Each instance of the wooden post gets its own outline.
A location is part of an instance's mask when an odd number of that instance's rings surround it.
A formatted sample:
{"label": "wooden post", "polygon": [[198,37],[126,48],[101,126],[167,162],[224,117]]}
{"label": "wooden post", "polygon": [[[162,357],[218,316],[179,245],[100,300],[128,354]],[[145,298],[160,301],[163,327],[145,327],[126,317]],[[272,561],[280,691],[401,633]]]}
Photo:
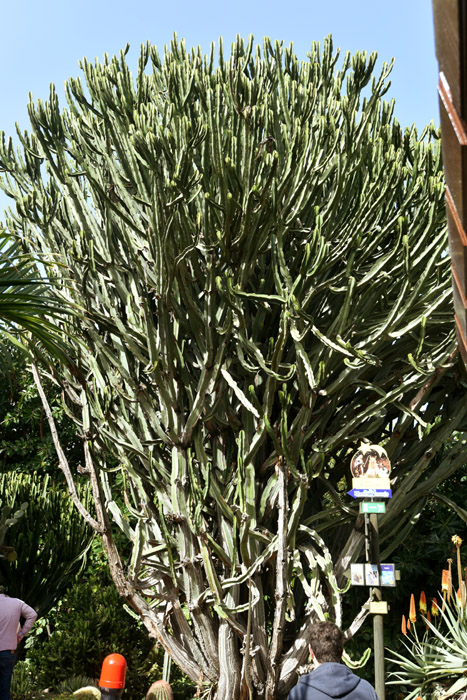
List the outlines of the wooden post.
{"label": "wooden post", "polygon": [[459,348],[467,367],[467,157],[467,6],[465,0],[433,0],[433,11],[436,53],[439,66],[439,80],[438,87],[442,141],[443,163],[446,181],[446,203],[450,250],[452,265],[452,278],[455,324]]}

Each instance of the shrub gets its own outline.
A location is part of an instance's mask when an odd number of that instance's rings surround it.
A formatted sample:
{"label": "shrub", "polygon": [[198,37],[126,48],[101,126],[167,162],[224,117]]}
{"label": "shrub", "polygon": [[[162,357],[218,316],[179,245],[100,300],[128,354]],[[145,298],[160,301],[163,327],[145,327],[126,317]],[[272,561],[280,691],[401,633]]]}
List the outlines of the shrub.
{"label": "shrub", "polygon": [[89,678],[98,679],[104,658],[111,653],[121,653],[127,661],[126,698],[143,698],[152,680],[162,676],[162,651],[156,647],[154,640],[149,639],[140,622],[127,613],[115,588],[110,582],[106,573],[99,572],[73,586],[50,616],[50,637],[46,628],[34,640],[28,652],[28,657],[40,687],[60,692],[66,689],[62,683],[67,682],[66,690],[70,692],[70,678],[88,676],[85,685],[89,685]]}
{"label": "shrub", "polygon": [[33,676],[30,663],[27,661],[19,661],[15,665],[11,683],[11,696],[12,700],[33,700],[33,699],[37,693],[37,685]]}

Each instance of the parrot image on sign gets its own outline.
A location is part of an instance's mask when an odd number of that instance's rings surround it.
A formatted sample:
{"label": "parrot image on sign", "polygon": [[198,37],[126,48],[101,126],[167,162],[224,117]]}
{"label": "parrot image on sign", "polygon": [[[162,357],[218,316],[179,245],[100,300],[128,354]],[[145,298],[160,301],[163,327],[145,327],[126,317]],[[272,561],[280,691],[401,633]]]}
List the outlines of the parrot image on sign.
{"label": "parrot image on sign", "polygon": [[383,477],[388,478],[391,470],[390,461],[384,448],[378,445],[366,444],[362,443],[351,459],[351,471],[354,478],[362,477],[373,478]]}

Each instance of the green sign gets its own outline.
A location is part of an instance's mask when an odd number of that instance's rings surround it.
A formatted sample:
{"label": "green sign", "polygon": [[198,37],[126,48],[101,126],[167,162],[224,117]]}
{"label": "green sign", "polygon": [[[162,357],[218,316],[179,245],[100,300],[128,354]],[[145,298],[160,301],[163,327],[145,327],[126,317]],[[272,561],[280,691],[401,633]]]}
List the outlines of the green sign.
{"label": "green sign", "polygon": [[385,513],[386,509],[384,502],[360,502],[360,513],[379,513],[377,514]]}

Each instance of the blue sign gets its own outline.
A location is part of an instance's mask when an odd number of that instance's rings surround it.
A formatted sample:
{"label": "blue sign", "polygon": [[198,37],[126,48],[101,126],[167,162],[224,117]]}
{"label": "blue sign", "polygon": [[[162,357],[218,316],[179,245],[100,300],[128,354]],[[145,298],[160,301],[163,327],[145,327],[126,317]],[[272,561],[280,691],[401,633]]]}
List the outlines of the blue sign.
{"label": "blue sign", "polygon": [[381,498],[392,498],[392,489],[379,489],[367,488],[365,489],[353,489],[347,493],[353,498],[372,498],[376,497]]}

